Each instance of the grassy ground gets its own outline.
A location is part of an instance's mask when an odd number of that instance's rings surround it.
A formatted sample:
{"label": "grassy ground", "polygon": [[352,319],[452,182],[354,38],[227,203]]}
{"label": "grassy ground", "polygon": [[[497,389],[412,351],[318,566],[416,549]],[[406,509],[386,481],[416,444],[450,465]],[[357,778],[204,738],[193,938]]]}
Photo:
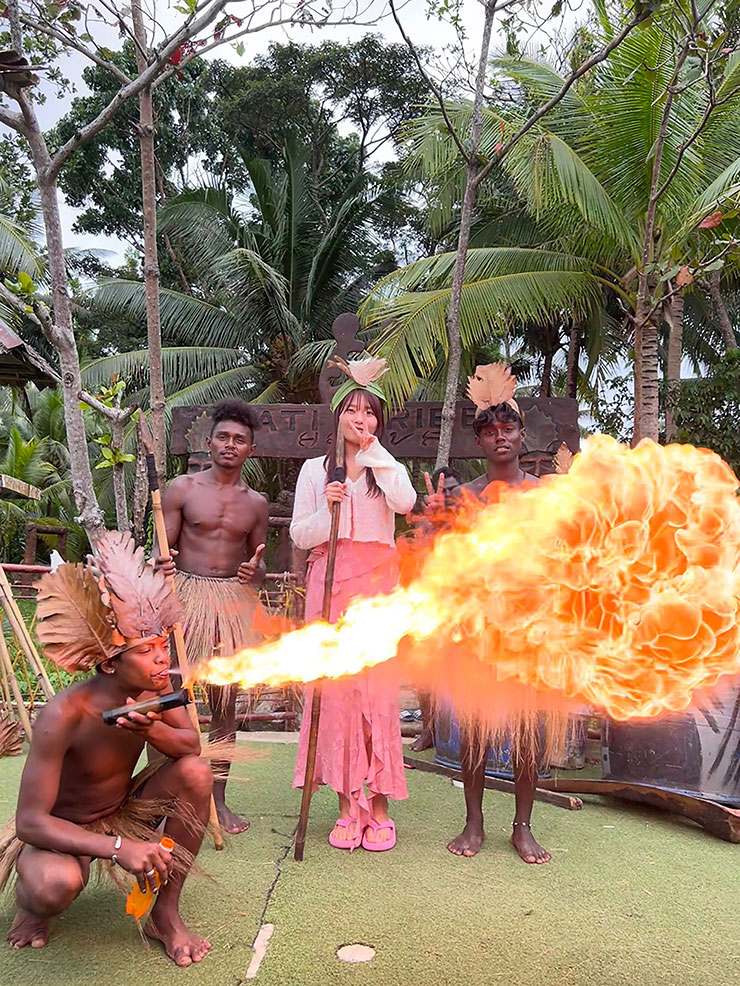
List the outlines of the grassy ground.
{"label": "grassy ground", "polygon": [[[269,986],[359,986],[366,984],[504,984],[508,986],[728,986],[736,982],[740,945],[736,915],[738,848],[718,841],[693,827],[648,810],[593,801],[577,813],[546,805],[536,805],[536,832],[555,857],[548,867],[528,867],[507,847],[512,799],[496,793],[486,793],[487,841],[481,854],[471,861],[450,857],[443,845],[460,826],[463,793],[442,778],[409,771],[410,800],[394,807],[400,843],[390,854],[340,853],[325,842],[337,809],[329,791],[315,797],[304,864],[296,864],[287,849],[299,802],[289,783],[295,747],[253,744],[259,760],[237,769],[249,782],[235,787],[233,804],[253,818],[252,830],[220,855],[208,847],[202,862],[217,880],[214,886],[195,880],[185,893],[184,915],[214,942],[214,951],[201,966],[177,974],[192,983],[234,986],[243,982],[251,956],[251,943],[262,920],[276,926],[256,982]],[[157,948],[143,945],[120,900],[108,887],[92,887],[56,926],[50,946],[41,952],[2,953],[2,981],[25,986],[47,981],[63,986],[92,982],[155,986],[171,981],[173,970]],[[21,761],[0,761],[0,820],[12,810]],[[339,945],[358,942],[373,945],[378,955],[368,965],[346,966],[334,957]],[[11,901],[0,902],[0,924],[12,918]]]}

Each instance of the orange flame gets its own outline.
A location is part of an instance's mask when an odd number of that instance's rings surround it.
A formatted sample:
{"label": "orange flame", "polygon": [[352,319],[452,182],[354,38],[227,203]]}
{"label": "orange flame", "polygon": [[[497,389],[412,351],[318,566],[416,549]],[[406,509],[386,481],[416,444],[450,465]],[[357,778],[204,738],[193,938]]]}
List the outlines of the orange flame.
{"label": "orange flame", "polygon": [[338,624],[315,623],[231,658],[214,658],[199,669],[203,678],[216,683],[275,684],[351,674],[398,656],[403,670],[424,687],[447,689],[454,677],[457,691],[485,711],[494,683],[533,689],[543,709],[554,696],[585,701],[619,720],[684,709],[697,689],[713,685],[719,676],[740,671],[740,508],[737,477],[715,453],[689,446],[660,446],[646,440],[631,450],[603,435],[588,439],[567,475],[551,476],[527,490],[504,489],[500,501],[454,518],[453,529],[436,537],[412,582],[386,596],[355,600]]}

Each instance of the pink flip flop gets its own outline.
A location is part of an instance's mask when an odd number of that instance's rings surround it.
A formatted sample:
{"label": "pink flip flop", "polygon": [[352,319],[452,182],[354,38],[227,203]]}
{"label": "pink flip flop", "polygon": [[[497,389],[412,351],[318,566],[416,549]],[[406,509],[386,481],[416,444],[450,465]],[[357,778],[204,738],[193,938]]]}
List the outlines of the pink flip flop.
{"label": "pink flip flop", "polygon": [[382,829],[387,828],[391,829],[391,838],[382,842],[371,842],[366,839],[367,827],[362,838],[362,848],[368,851],[378,852],[387,851],[393,848],[396,844],[396,832],[394,822],[390,819],[385,822],[377,822],[371,818],[368,821],[368,827],[375,833]]}
{"label": "pink flip flop", "polygon": [[335,823],[335,827],[339,826],[348,830],[353,823],[356,823],[356,834],[354,839],[350,840],[340,841],[334,836],[333,831],[330,832],[328,841],[331,846],[338,849],[352,851],[361,845],[363,838],[363,831],[358,818],[343,819],[339,818]]}

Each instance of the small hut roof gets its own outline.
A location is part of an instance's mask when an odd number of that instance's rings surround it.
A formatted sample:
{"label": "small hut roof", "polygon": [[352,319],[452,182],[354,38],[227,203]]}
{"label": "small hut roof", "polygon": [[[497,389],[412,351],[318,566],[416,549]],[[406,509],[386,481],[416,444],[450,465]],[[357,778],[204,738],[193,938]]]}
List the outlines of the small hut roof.
{"label": "small hut roof", "polygon": [[35,349],[26,343],[0,319],[0,386],[9,386],[22,387],[31,382],[40,388],[55,386],[60,382],[58,374]]}

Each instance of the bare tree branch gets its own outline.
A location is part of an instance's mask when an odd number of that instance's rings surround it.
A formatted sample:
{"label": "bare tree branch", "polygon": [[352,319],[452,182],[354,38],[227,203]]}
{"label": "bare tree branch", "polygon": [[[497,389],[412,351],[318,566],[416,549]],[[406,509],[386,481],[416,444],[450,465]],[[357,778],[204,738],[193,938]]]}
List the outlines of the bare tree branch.
{"label": "bare tree branch", "polygon": [[582,63],[580,67],[567,78],[559,91],[549,100],[533,113],[525,123],[509,141],[498,151],[478,174],[475,180],[477,187],[481,184],[494,168],[510,151],[535,124],[560,103],[575,82],[589,71],[596,65],[607,59],[612,52],[617,48],[633,29],[651,16],[648,10],[631,19],[617,35],[605,46],[598,52]]}
{"label": "bare tree branch", "polygon": [[16,113],[4,107],[0,107],[0,123],[27,137],[28,133],[23,116],[19,113]]}
{"label": "bare tree branch", "polygon": [[51,25],[39,20],[35,20],[25,15],[20,15],[20,23],[32,30],[38,32],[58,41],[66,47],[70,47],[76,50],[113,75],[124,85],[129,84],[132,80],[116,65],[98,54],[69,33],[61,31]]}
{"label": "bare tree branch", "polygon": [[49,177],[55,177],[77,148],[91,139],[109,124],[123,103],[138,95],[140,91],[152,84],[166,63],[183,43],[194,37],[208,26],[221,12],[230,0],[213,0],[206,12],[200,17],[190,16],[179,30],[175,32],[159,51],[149,68],[135,79],[120,89],[96,118],[76,132],[52,157],[49,166]]}
{"label": "bare tree branch", "polygon": [[388,0],[392,15],[404,40],[408,47],[415,61],[420,74],[434,95],[439,105],[442,114],[449,131],[457,147],[465,162],[469,164],[469,154],[456,131],[447,112],[444,96],[439,88],[425,69],[419,56],[415,46],[405,31],[395,9],[394,0]]}

